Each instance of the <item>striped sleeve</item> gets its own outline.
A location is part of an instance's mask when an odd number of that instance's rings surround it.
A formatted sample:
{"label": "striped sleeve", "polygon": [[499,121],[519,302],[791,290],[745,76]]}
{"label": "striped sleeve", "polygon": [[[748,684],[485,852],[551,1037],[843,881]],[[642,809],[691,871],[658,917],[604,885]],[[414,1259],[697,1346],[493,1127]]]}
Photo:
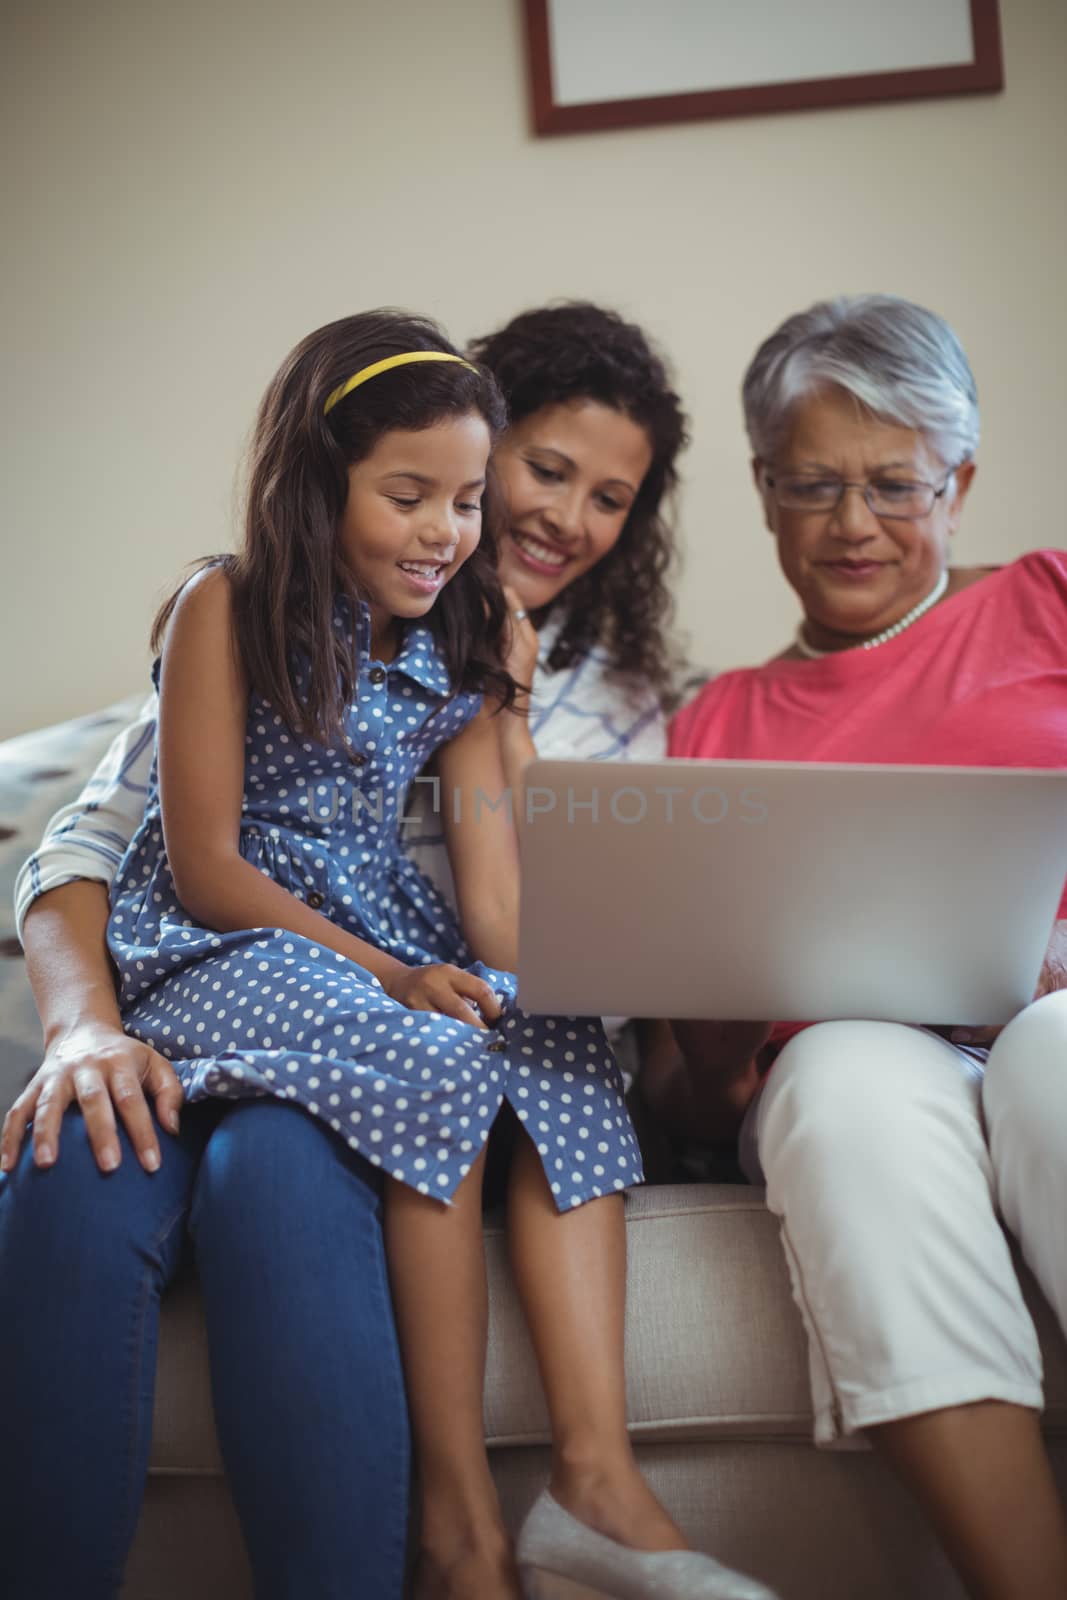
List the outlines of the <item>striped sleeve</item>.
{"label": "striped sleeve", "polygon": [[654,760],[666,754],[666,720],[656,694],[648,684],[632,680],[626,683],[611,673],[606,658],[600,649],[595,649],[572,667],[556,673],[535,675],[530,731],[540,757],[606,760]]}
{"label": "striped sleeve", "polygon": [[15,919],[20,940],[26,915],[35,900],[49,890],[79,879],[92,879],[110,885],[129,844],[142,819],[154,752],[158,702],[154,694],[143,706],[139,717],[116,737],[76,801],[58,810],[48,823],[41,844],[19,871],[15,886]]}

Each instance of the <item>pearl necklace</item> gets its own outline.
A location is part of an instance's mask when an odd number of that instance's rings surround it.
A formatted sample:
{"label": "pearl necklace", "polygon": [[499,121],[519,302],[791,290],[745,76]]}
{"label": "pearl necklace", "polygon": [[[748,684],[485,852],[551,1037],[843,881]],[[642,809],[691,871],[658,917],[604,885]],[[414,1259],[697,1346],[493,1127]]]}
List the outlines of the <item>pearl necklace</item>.
{"label": "pearl necklace", "polygon": [[795,638],[795,647],[805,659],[820,659],[854,649],[871,650],[887,642],[907,629],[936,604],[945,594],[949,581],[948,570],[943,570],[933,590],[898,621],[871,638],[839,650],[820,650],[810,645],[804,636],[804,622],[799,625]]}

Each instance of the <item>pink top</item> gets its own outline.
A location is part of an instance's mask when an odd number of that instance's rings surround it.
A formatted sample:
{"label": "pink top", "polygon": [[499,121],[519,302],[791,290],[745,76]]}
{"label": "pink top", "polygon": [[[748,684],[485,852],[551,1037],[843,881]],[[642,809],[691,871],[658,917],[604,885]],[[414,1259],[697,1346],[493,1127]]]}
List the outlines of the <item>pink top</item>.
{"label": "pink top", "polygon": [[[845,650],[818,660],[775,660],[757,668],[734,670],[713,680],[675,717],[670,732],[669,754],[681,757],[1014,767],[1067,767],[1067,552],[1052,549],[1032,552],[948,597],[900,635],[873,650]],[[1067,918],[1067,890],[1057,915]]]}

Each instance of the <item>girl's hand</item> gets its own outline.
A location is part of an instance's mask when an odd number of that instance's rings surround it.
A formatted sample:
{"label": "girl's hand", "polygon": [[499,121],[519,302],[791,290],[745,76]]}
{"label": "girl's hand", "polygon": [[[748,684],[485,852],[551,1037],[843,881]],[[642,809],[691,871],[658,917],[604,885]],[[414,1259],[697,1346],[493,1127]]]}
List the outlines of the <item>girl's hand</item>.
{"label": "girl's hand", "polygon": [[[403,967],[399,973],[384,982],[386,993],[410,1009],[437,1012],[483,1029],[499,1017],[502,1007],[488,983],[449,963],[414,967]],[[470,1002],[479,1008],[474,1010]]]}
{"label": "girl's hand", "polygon": [[155,1097],[157,1118],[166,1130],[177,1135],[183,1090],[168,1060],[113,1026],[94,1023],[75,1028],[50,1045],[44,1061],[8,1112],[0,1136],[0,1167],[7,1172],[14,1167],[28,1123],[32,1118],[34,1158],[37,1167],[51,1166],[58,1157],[62,1119],[67,1108],[76,1101],[83,1114],[89,1143],[99,1168],[107,1173],[120,1165],[121,1153],[114,1114],[117,1109],[144,1170],[154,1172],[160,1165],[160,1150],[145,1092]]}
{"label": "girl's hand", "polygon": [[509,630],[507,652],[504,665],[516,682],[527,687],[531,685],[538,658],[539,637],[518,595],[512,588],[505,586],[504,593],[509,608]]}

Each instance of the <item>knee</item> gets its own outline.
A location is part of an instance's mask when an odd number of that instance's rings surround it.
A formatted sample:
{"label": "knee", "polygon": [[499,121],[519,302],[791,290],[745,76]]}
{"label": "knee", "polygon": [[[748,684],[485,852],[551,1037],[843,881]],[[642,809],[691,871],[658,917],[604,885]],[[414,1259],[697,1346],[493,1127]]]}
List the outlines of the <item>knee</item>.
{"label": "knee", "polygon": [[231,1106],[216,1127],[203,1156],[197,1178],[192,1217],[193,1230],[199,1238],[206,1229],[236,1231],[246,1238],[277,1239],[279,1231],[289,1232],[303,1219],[320,1224],[343,1209],[347,1227],[366,1218],[368,1226],[379,1227],[380,1179],[371,1167],[318,1119],[297,1106],[269,1098],[244,1100]]}
{"label": "knee", "polygon": [[1062,1149],[1067,1125],[1067,991],[1061,991],[1034,1002],[1015,1017],[1000,1034],[989,1055],[983,1091],[983,1106],[992,1138],[1008,1128],[1025,1131],[1027,1137],[1038,1142],[1042,1148]]}
{"label": "knee", "polygon": [[1008,1084],[1016,1079],[1029,1080],[1039,1076],[1055,1083],[1067,1074],[1067,991],[1059,991],[1034,1002],[1025,1008],[1004,1028],[991,1049],[987,1069],[987,1082]]}
{"label": "knee", "polygon": [[818,1176],[820,1183],[868,1181],[874,1172],[899,1177],[902,1153],[914,1146],[928,1088],[917,1069],[916,1057],[944,1046],[903,1024],[857,1021],[821,1023],[792,1038],[776,1062],[765,1092],[759,1127],[759,1155],[770,1182],[776,1167],[787,1161],[794,1172],[800,1168]]}
{"label": "knee", "polygon": [[[105,1188],[89,1147],[83,1120],[76,1110],[67,1110],[61,1125],[58,1158],[50,1168],[36,1167],[33,1157],[32,1124],[28,1127],[14,1167],[0,1178],[0,1235],[10,1248],[15,1241],[24,1242],[45,1253],[61,1243],[65,1231],[69,1235],[72,1220],[98,1199],[105,1204],[114,1189]],[[129,1157],[125,1148],[119,1174]]]}
{"label": "knee", "polygon": [[0,1253],[4,1273],[23,1286],[43,1278],[93,1280],[93,1295],[106,1296],[132,1272],[140,1274],[145,1258],[157,1259],[183,1215],[187,1186],[185,1165],[174,1141],[159,1132],[164,1164],[156,1174],[145,1173],[120,1122],[118,1132],[122,1160],[116,1170],[105,1174],[97,1166],[81,1113],[73,1107],[63,1115],[57,1158],[50,1168],[36,1167],[28,1133],[15,1168],[0,1181]]}
{"label": "knee", "polygon": [[901,1099],[884,1070],[887,1054],[901,1054],[909,1042],[911,1030],[896,1024],[869,1022],[828,1022],[806,1029],[789,1041],[776,1062],[766,1092],[765,1124],[774,1119],[803,1124],[810,1135],[835,1137],[843,1131],[852,1134],[892,1116]]}

